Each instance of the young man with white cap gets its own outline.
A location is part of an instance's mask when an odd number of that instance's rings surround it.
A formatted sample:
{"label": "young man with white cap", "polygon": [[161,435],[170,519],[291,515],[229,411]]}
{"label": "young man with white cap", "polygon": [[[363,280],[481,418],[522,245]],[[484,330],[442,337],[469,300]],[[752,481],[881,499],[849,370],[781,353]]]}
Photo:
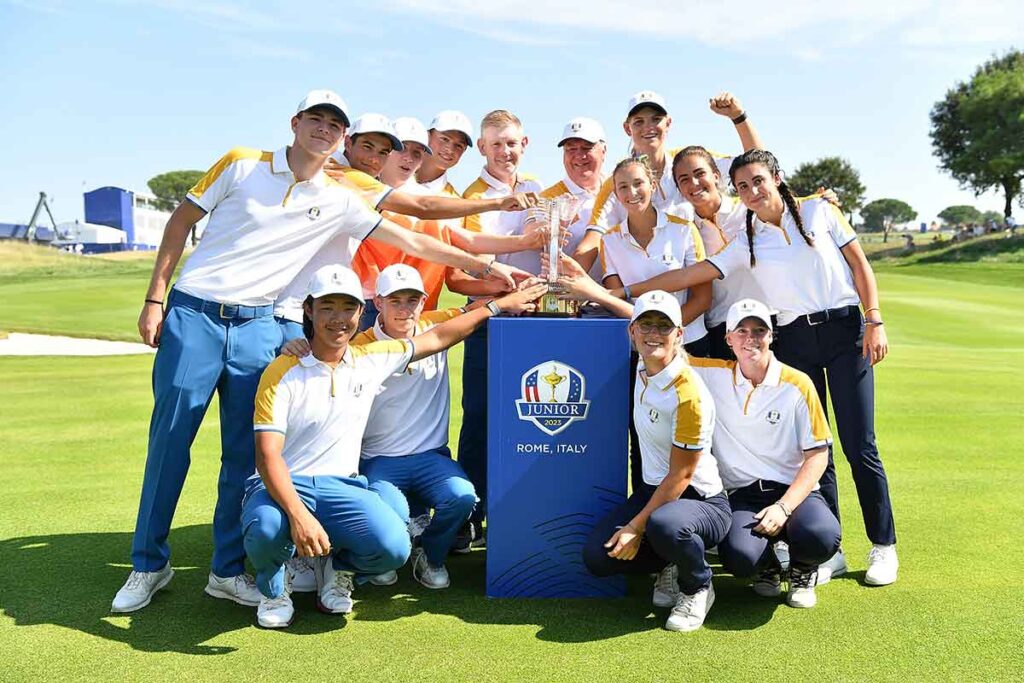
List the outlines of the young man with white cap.
{"label": "young man with white cap", "polygon": [[681,311],[675,296],[658,290],[639,297],[631,310],[630,337],[641,357],[634,394],[633,418],[640,438],[644,482],[627,499],[593,527],[583,547],[583,559],[590,573],[600,576],[623,573],[649,574],[654,571],[678,580],[679,592],[668,600],[656,590],[653,598],[657,606],[673,606],[664,628],[674,631],[692,631],[700,628],[715,599],[711,569],[705,558],[705,550],[721,542],[729,530],[730,509],[711,447],[716,407],[704,383],[689,365],[681,346],[682,324]]}
{"label": "young man with white cap", "polygon": [[[158,347],[153,370],[154,407],[145,472],[132,552],[133,571],[113,601],[111,611],[128,612],[143,608],[172,577],[167,536],[190,461],[190,447],[215,390],[220,393],[222,464],[213,528],[214,556],[206,593],[252,605],[257,596],[251,578],[244,574],[244,552],[238,516],[245,478],[253,471],[252,407],[259,376],[281,344],[281,332],[272,315],[274,300],[314,254],[335,237],[356,244],[371,233],[404,249],[500,280],[513,287],[512,268],[470,255],[422,235],[417,235],[381,219],[362,200],[324,175],[323,166],[342,138],[349,122],[344,101],[332,91],[309,92],[291,119],[293,143],[274,152],[237,147],[218,161],[187,195],[168,221],[138,324],[144,343]],[[202,241],[183,268],[173,289],[167,288],[193,225],[207,213],[210,218]]]}
{"label": "young man with white cap", "polygon": [[816,605],[815,587],[818,582],[818,565],[827,561],[840,548],[841,526],[819,491],[819,481],[826,468],[831,437],[827,419],[810,376],[778,361],[770,349],[773,338],[772,314],[764,303],[753,299],[743,299],[729,306],[726,323],[726,340],[737,361],[690,358],[691,367],[706,383],[716,406],[714,450],[733,516],[730,531],[718,547],[723,566],[737,577],[757,577],[752,587],[760,595],[773,597],[781,594],[782,571],[770,546],[781,540],[788,542],[789,559],[787,605],[806,608]]}
{"label": "young man with white cap", "polygon": [[[692,218],[692,209],[680,193],[670,170],[673,158],[682,148],[668,148],[666,140],[672,123],[665,99],[655,91],[640,91],[630,99],[623,129],[631,140],[630,157],[645,156],[648,165],[653,171],[657,185],[652,201],[658,211],[672,213],[683,218]],[[598,254],[601,234],[624,220],[624,208],[617,199],[611,183],[606,181],[598,195],[589,225],[596,234],[585,236],[574,255],[585,268],[590,268]],[[734,125],[744,151],[761,147],[761,141],[740,103],[731,93],[723,92],[709,100],[709,107],[716,114],[730,118]],[[727,176],[731,157],[713,152],[722,177]]]}
{"label": "young man with white cap", "polygon": [[250,479],[241,516],[247,552],[257,573],[256,582],[262,597],[256,614],[260,626],[280,629],[291,624],[294,614],[285,562],[296,552],[302,557],[317,558],[318,608],[333,615],[351,612],[354,583],[403,565],[410,551],[404,498],[389,484],[380,481],[370,484],[358,471],[362,438],[378,389],[393,373],[407,371],[410,364],[443,351],[461,340],[507,302],[511,307],[543,292],[545,287],[517,291],[488,306],[452,319],[408,339],[394,339],[357,346],[351,345],[363,304],[361,283],[354,272],[341,266],[326,266],[313,275],[304,304],[304,324],[312,354],[301,357],[281,355],[263,372],[255,404],[256,464],[259,476]]}

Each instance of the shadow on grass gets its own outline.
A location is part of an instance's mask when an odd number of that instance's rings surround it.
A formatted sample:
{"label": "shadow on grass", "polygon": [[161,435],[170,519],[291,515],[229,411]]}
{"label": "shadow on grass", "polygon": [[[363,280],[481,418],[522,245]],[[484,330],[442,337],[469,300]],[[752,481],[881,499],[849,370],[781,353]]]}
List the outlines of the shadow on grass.
{"label": "shadow on grass", "polygon": [[[17,626],[56,625],[126,644],[139,651],[211,655],[232,653],[236,648],[203,644],[229,632],[254,627],[255,609],[205,596],[212,531],[209,524],[177,528],[171,532],[175,576],[168,586],[156,594],[150,606],[127,616],[109,614],[110,601],[129,573],[128,555],[131,543],[131,533],[87,533],[23,537],[0,541],[0,608]],[[428,590],[412,580],[408,566],[400,570],[401,581],[392,587],[358,586],[356,593],[355,619],[368,622],[388,622],[423,614],[450,615],[472,625],[530,625],[539,627],[538,640],[566,643],[590,642],[661,628],[668,612],[650,607],[651,580],[644,576],[628,578],[628,596],[621,599],[487,599],[485,593],[485,553],[477,551],[468,556],[449,558],[452,587],[441,591]],[[717,600],[704,627],[714,630],[750,630],[767,623],[780,603],[753,597],[746,582],[717,574],[715,581]],[[346,627],[346,619],[318,614],[313,594],[295,594],[296,620],[284,633],[295,636],[332,631]]]}

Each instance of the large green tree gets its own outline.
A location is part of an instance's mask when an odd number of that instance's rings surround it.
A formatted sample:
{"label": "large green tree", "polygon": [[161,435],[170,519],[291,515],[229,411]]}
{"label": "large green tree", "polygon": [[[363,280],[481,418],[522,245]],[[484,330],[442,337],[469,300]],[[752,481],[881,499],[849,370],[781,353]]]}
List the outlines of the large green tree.
{"label": "large green tree", "polygon": [[944,208],[937,217],[949,225],[965,224],[975,222],[982,220],[982,214],[978,209],[973,206],[967,205],[955,205]]}
{"label": "large green tree", "polygon": [[890,230],[897,224],[909,222],[917,217],[917,212],[907,203],[897,199],[889,198],[883,198],[868,203],[861,209],[860,213],[866,227],[871,230],[883,230],[883,242],[887,242]]}
{"label": "large green tree", "polygon": [[1024,53],[1014,50],[1003,56],[995,58],[980,66],[968,82],[958,84],[948,91],[944,99],[935,104],[931,112],[931,137],[934,152],[943,167],[964,187],[972,189],[977,195],[992,189],[1002,190],[1005,199],[1004,216],[1010,218],[1014,199],[1019,198],[1024,177]]}
{"label": "large green tree", "polygon": [[204,175],[204,171],[192,170],[179,170],[161,174],[153,177],[147,183],[151,191],[157,198],[158,208],[168,211],[172,210],[185,199],[187,193]]}
{"label": "large green tree", "polygon": [[836,156],[830,156],[799,165],[795,172],[787,177],[786,181],[797,195],[810,195],[822,187],[833,189],[836,193],[841,204],[841,208],[851,216],[863,205],[865,187],[861,182],[859,173],[848,160]]}

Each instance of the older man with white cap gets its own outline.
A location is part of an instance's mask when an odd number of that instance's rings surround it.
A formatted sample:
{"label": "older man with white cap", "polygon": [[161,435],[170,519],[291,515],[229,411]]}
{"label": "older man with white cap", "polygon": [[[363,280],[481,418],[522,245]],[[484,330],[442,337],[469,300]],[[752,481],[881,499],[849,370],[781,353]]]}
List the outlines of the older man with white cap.
{"label": "older man with white cap", "polygon": [[[285,563],[293,555],[317,558],[318,607],[332,615],[351,612],[354,583],[402,566],[410,553],[404,497],[385,481],[370,482],[358,472],[363,437],[381,385],[397,372],[415,374],[415,363],[443,352],[505,306],[514,310],[543,293],[544,285],[519,290],[489,305],[405,337],[391,337],[362,345],[351,344],[363,306],[361,282],[352,270],[339,266],[327,266],[317,271],[309,284],[304,305],[304,326],[311,353],[303,356],[283,355],[270,364],[261,378],[254,421],[258,477],[251,478],[242,515],[246,549],[257,572],[256,583],[263,597],[257,610],[258,624],[270,628],[288,627],[294,615]],[[384,279],[393,296],[409,291],[422,298],[412,269],[402,267]]]}

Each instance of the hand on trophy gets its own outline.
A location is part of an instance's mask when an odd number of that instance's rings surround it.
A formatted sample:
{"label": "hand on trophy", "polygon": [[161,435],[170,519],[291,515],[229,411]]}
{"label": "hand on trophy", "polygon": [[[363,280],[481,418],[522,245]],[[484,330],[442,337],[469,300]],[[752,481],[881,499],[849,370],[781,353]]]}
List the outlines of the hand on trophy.
{"label": "hand on trophy", "polygon": [[537,307],[536,301],[549,290],[547,284],[538,278],[533,277],[523,281],[517,290],[494,300],[503,313],[517,315],[535,311]]}
{"label": "hand on trophy", "polygon": [[[549,227],[544,220],[531,218],[524,226],[524,236],[527,240],[524,249],[543,250],[547,248],[549,243]],[[560,240],[560,246],[565,247],[568,243],[571,237],[571,233],[567,225],[561,227],[559,232]]]}
{"label": "hand on trophy", "polygon": [[539,200],[539,195],[535,192],[527,192],[525,193],[517,193],[503,199],[500,205],[501,211],[519,211],[528,209],[537,205]]}
{"label": "hand on trophy", "polygon": [[600,284],[593,280],[576,260],[562,253],[560,258],[561,266],[561,273],[557,282],[571,298],[582,301],[588,301],[596,298],[595,294],[605,291]]}
{"label": "hand on trophy", "polygon": [[740,102],[731,92],[722,92],[709,100],[710,109],[715,113],[733,119],[738,117],[745,112]]}

